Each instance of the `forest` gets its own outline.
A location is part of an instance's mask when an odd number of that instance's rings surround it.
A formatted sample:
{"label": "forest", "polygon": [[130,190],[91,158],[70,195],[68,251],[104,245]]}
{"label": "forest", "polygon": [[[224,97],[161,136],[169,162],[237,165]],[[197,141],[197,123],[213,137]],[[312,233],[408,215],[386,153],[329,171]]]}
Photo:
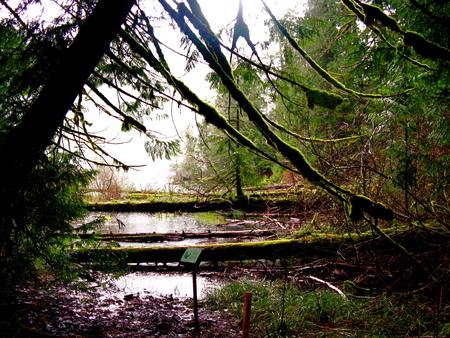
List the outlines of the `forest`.
{"label": "forest", "polygon": [[[237,262],[241,276],[209,296],[204,305],[205,325],[200,333],[177,322],[176,329],[150,333],[141,336],[194,337],[238,337],[239,330],[226,330],[241,319],[240,297],[245,290],[253,290],[255,301],[252,337],[446,337],[450,335],[448,244],[450,225],[449,179],[450,129],[450,1],[444,0],[296,0],[282,12],[275,0],[222,2],[191,0],[48,0],[0,1],[0,174],[0,291],[4,296],[0,304],[0,326],[8,337],[75,336],[100,337],[141,335],[105,326],[92,331],[45,332],[45,327],[31,328],[18,319],[37,300],[23,290],[43,290],[54,284],[67,290],[74,282],[94,273],[91,266],[80,263],[80,257],[96,257],[103,273],[123,273],[120,252],[136,259],[145,253],[103,247],[104,241],[95,233],[101,218],[74,230],[73,223],[95,208],[184,212],[201,205],[207,210],[219,210],[237,218],[253,213],[282,230],[275,240],[206,247],[205,252],[217,264],[227,254]],[[151,159],[177,159],[172,166],[172,183],[180,198],[190,198],[189,202],[169,205],[152,202],[151,194],[131,193],[137,201],[94,203],[88,194],[105,169],[124,173],[134,168],[110,151],[110,142],[96,132],[112,120],[120,123],[120,133],[139,132],[145,139],[145,149]],[[170,118],[164,106],[194,117],[196,126],[173,140],[154,128],[157,120]],[[233,315],[217,330],[209,319],[226,308]],[[263,278],[250,268],[262,264]],[[198,89],[201,81],[214,95]],[[282,224],[285,219],[295,220],[295,225]],[[90,121],[93,110],[101,117]],[[112,176],[102,180],[111,185]]]}

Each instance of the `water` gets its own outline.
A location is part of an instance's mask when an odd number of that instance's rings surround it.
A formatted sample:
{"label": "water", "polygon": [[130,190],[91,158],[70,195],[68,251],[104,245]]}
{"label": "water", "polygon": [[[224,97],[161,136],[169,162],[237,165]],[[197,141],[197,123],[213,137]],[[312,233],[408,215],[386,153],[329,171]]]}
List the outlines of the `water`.
{"label": "water", "polygon": [[[98,218],[103,218],[104,222],[99,231],[106,234],[109,233],[163,233],[202,232],[222,230],[218,225],[226,223],[226,217],[217,213],[185,213],[181,214],[167,213],[128,212],[91,212],[89,216],[77,225],[90,222]],[[119,227],[119,223],[119,219],[126,227]]]}
{"label": "water", "polygon": [[[115,287],[119,290],[120,294],[115,294],[119,297],[128,294],[135,294],[139,293],[141,295],[149,294],[156,295],[171,295],[178,298],[193,297],[193,282],[192,273],[188,273],[180,272],[176,273],[172,272],[168,273],[154,272],[138,272],[134,273],[128,273],[127,275],[112,281]],[[205,298],[207,291],[212,289],[218,287],[218,283],[210,278],[199,274],[197,276],[197,294],[199,299]]]}
{"label": "water", "polygon": [[[208,245],[213,244],[228,243],[232,242],[237,241],[236,239],[222,238],[213,238],[209,239],[205,238],[203,239],[185,239],[177,241],[149,242],[151,243],[133,242],[124,242],[118,241],[117,243],[123,248],[137,248],[160,247],[169,247],[171,246],[184,247],[200,245]],[[242,242],[243,240],[239,240]]]}
{"label": "water", "polygon": [[[255,227],[252,222],[245,225],[229,225],[230,221],[220,214],[211,212],[174,214],[170,213],[126,212],[91,212],[87,218],[78,222],[75,227],[93,221],[98,218],[104,219],[104,223],[96,230],[104,234],[115,233],[168,233],[197,232],[241,230]],[[172,272],[132,272],[111,282],[119,292],[115,295],[121,297],[127,294],[143,294],[171,295],[175,297],[193,297],[192,273]],[[208,244],[212,241],[218,242],[227,241],[232,241],[232,239],[187,239],[182,241],[158,243],[119,242],[121,247],[168,246],[172,245],[181,246],[194,245],[203,243]],[[197,291],[199,300],[204,298],[207,290],[218,286],[217,282],[200,274],[197,277]],[[119,220],[124,223],[126,227],[119,227]]]}

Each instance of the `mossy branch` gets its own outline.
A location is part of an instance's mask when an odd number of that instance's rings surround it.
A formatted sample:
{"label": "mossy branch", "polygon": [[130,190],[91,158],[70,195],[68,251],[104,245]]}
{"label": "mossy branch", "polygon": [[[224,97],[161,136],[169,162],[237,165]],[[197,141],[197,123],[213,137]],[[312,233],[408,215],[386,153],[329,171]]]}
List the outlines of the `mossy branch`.
{"label": "mossy branch", "polygon": [[[387,41],[383,34],[375,25],[378,23],[382,26],[387,28],[392,31],[403,35],[403,43],[408,46],[412,46],[415,52],[422,57],[434,60],[440,59],[450,61],[450,50],[426,39],[419,33],[412,31],[403,31],[396,20],[382,11],[380,7],[363,3],[361,1],[357,0],[358,5],[352,0],[342,0],[345,6],[353,12],[363,22],[385,42],[392,48],[399,52],[397,48]],[[418,66],[431,70],[429,66],[415,60],[402,53],[399,53],[405,58]]]}
{"label": "mossy branch", "polygon": [[341,138],[335,139],[323,139],[308,137],[295,133],[272,120],[270,120],[266,115],[262,115],[268,123],[279,130],[299,140],[311,143],[329,143],[333,144],[344,143],[352,143],[357,141],[368,136],[364,135],[359,135]]}
{"label": "mossy branch", "polygon": [[[264,1],[265,0],[260,0],[263,4],[265,10],[280,31],[286,38],[292,47],[302,55],[302,56],[308,63],[320,76],[334,87],[354,96],[368,98],[382,98],[382,95],[361,93],[348,88],[343,84],[335,78],[312,59],[310,55],[299,46],[297,42],[293,39],[287,30],[277,19],[273,14],[270,9]],[[323,91],[319,91],[322,93],[313,92],[306,90],[306,92],[308,99],[308,105],[313,107],[317,100],[319,95],[323,97]],[[310,95],[313,98],[310,105]],[[337,99],[335,97],[333,101]]]}
{"label": "mossy branch", "polygon": [[405,45],[412,46],[415,52],[423,57],[433,60],[441,59],[443,60],[450,61],[450,51],[446,48],[442,47],[435,43],[427,40],[423,36],[418,33],[411,31],[407,31],[403,33],[404,37],[403,41]]}
{"label": "mossy branch", "polygon": [[273,157],[267,154],[260,149],[250,140],[232,126],[225,117],[218,112],[214,107],[200,99],[194,92],[181,81],[173,76],[155,56],[151,52],[147,50],[138,43],[126,32],[122,30],[119,33],[122,38],[128,43],[133,51],[144,59],[170,83],[185,99],[195,105],[197,108],[196,112],[203,116],[207,122],[212,124],[227,134],[230,138],[239,143],[263,157],[287,169],[292,170],[292,169],[283,164]]}
{"label": "mossy branch", "polygon": [[[226,49],[231,53],[235,55],[249,64],[261,70],[268,75],[269,75],[271,75],[279,79],[287,82],[299,88],[305,92],[309,90],[315,90],[308,87],[287,77],[277,73],[268,68],[269,66],[262,64],[258,64],[235,51],[233,51],[228,47],[222,44],[222,46]],[[414,90],[414,88],[410,88],[401,92],[388,95],[364,93],[364,98],[372,99],[376,99],[392,97],[402,95],[410,91]],[[342,103],[345,104],[348,102],[348,99],[344,99]],[[270,77],[268,76],[269,81]]]}
{"label": "mossy branch", "polygon": [[141,123],[133,118],[129,116],[124,113],[118,108],[104,95],[90,82],[88,80],[87,84],[90,89],[103,101],[109,106],[118,114],[123,118],[122,123],[123,121],[122,130],[123,131],[127,131],[131,130],[132,127],[134,127],[139,131],[144,133],[147,131],[145,126]]}
{"label": "mossy branch", "polygon": [[366,219],[366,220],[370,225],[373,230],[382,238],[383,238],[389,242],[393,247],[397,249],[397,251],[407,257],[419,271],[423,272],[427,276],[431,276],[431,275],[422,263],[411,254],[405,247],[398,243],[394,240],[385,232],[375,223],[368,219]]}
{"label": "mossy branch", "polygon": [[[186,6],[179,6],[180,13],[171,8],[164,0],[159,1],[177,23],[180,29],[195,45],[205,60],[217,74],[233,98],[247,115],[249,119],[258,129],[267,142],[292,164],[302,176],[314,184],[321,187],[345,203],[349,203],[353,206],[351,198],[356,196],[351,192],[338,186],[326,178],[311,166],[302,152],[297,148],[290,145],[279,137],[270,127],[263,116],[238,86],[234,80],[232,74],[228,71],[231,67],[220,49],[216,47],[217,39],[213,33],[208,31],[208,27],[194,16],[189,14]],[[163,75],[171,85],[181,93],[183,97],[198,107],[198,113],[202,114],[208,122],[213,124],[228,134],[238,142],[256,152],[263,153],[247,138],[232,127],[227,120],[210,105],[198,98],[184,83],[172,76],[169,71],[162,66],[152,53],[140,45],[129,35],[121,30],[120,35],[130,46],[134,52],[142,56],[152,67]],[[369,198],[365,198],[366,203],[359,206],[374,218],[392,219],[392,212],[383,205],[372,201]],[[309,95],[316,101],[325,101],[330,98],[330,106],[335,104],[336,97],[310,89]],[[199,31],[202,38],[208,46],[215,46],[213,51],[204,45],[185,21],[185,17],[189,19],[194,27]],[[221,63],[226,61],[227,65]],[[212,38],[212,42],[207,40]]]}

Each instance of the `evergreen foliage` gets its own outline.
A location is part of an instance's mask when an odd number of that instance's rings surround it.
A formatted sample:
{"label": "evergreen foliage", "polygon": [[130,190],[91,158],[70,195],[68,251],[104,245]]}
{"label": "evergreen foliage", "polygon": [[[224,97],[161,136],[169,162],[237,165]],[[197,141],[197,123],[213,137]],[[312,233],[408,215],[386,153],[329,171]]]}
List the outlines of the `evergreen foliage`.
{"label": "evergreen foliage", "polygon": [[[152,114],[170,99],[202,116],[198,139],[189,138],[189,158],[178,167],[182,183],[190,181],[192,190],[203,193],[222,187],[229,192],[234,185],[237,195],[242,195],[244,186],[258,186],[266,179],[262,172],[290,171],[321,188],[342,203],[347,219],[355,222],[366,221],[377,232],[394,220],[424,227],[433,221],[448,230],[450,217],[448,171],[450,138],[448,116],[450,26],[447,19],[450,8],[448,3],[390,0],[367,3],[360,0],[311,0],[305,13],[277,18],[263,1],[262,8],[272,35],[264,42],[252,42],[244,2],[237,11],[236,23],[216,33],[196,0],[171,5],[165,0],[154,1],[156,16],[132,1],[71,1],[63,13],[46,27],[35,22],[24,22],[20,17],[33,2],[26,1],[14,8],[5,5],[11,16],[0,23],[0,132],[0,154],[5,162],[2,174],[7,182],[2,190],[2,257],[6,265],[14,255],[31,263],[28,257],[48,256],[41,236],[69,231],[68,223],[77,212],[69,193],[78,194],[77,183],[84,184],[86,176],[74,161],[54,150],[54,146],[83,159],[85,148],[107,157],[84,117],[87,100],[100,111],[121,121],[123,131],[136,129],[150,136],[146,148],[152,158],[169,158],[181,151],[178,141],[163,141],[147,126]],[[190,71],[201,58],[213,71],[209,77],[218,93],[215,104],[206,101],[174,75],[163,35],[153,28],[166,19],[182,36],[181,47],[185,49],[186,69]],[[113,165],[127,169],[127,165],[110,156]],[[116,92],[114,100],[103,91],[106,87]],[[77,152],[66,147],[71,141],[78,145]],[[58,246],[48,242],[50,251]],[[42,192],[49,194],[49,205]],[[47,215],[58,215],[60,222]]]}
{"label": "evergreen foliage", "polygon": [[72,156],[58,154],[40,163],[29,175],[14,199],[0,205],[0,272],[2,276],[0,286],[7,289],[17,284],[40,276],[51,275],[56,279],[76,276],[75,264],[70,270],[71,259],[69,254],[74,245],[75,233],[72,222],[83,215],[87,211],[82,197],[84,193],[83,187],[86,187],[94,175],[94,171],[85,171]]}

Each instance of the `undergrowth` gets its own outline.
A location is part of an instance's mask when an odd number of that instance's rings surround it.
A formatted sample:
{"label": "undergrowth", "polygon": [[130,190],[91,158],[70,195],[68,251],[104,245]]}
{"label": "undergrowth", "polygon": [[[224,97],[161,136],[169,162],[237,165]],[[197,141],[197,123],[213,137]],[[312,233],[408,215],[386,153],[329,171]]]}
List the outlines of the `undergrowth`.
{"label": "undergrowth", "polygon": [[422,337],[426,336],[447,337],[450,331],[449,317],[450,313],[447,308],[443,309],[438,309],[434,301],[410,296],[405,296],[399,293],[382,293],[375,296],[353,296],[349,294],[343,297],[326,286],[315,288],[301,280],[294,282],[287,280],[266,281],[243,278],[210,292],[206,300],[206,306],[212,309],[220,310],[229,309],[241,320],[243,313],[243,292],[252,292],[251,337]]}

